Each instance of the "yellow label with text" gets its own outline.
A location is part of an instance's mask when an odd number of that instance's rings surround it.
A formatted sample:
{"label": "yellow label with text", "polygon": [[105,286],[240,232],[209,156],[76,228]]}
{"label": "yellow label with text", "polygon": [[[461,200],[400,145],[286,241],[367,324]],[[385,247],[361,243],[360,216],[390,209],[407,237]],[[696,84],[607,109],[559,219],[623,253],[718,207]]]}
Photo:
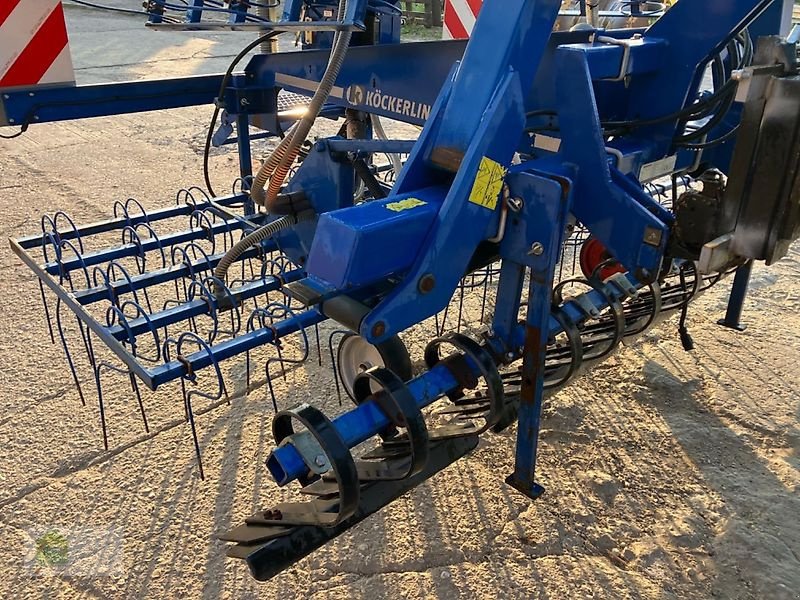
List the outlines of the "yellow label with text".
{"label": "yellow label with text", "polygon": [[495,210],[497,206],[499,197],[507,171],[504,166],[487,157],[483,157],[478,170],[469,199],[470,202],[482,206],[491,210]]}
{"label": "yellow label with text", "polygon": [[426,205],[427,203],[421,200],[414,198],[408,198],[403,200],[387,204],[386,208],[394,212],[401,212],[412,209],[418,207]]}

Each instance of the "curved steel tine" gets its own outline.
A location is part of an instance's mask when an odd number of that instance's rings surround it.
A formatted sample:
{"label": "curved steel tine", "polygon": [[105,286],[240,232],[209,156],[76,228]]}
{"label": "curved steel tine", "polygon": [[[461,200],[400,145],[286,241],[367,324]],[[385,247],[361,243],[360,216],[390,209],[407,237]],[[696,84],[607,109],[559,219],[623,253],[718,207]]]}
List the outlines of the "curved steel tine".
{"label": "curved steel tine", "polygon": [[43,306],[49,335],[52,344],[55,344],[55,340],[49,306],[45,294],[44,285],[41,279],[39,279],[39,286],[42,304]]}
{"label": "curved steel tine", "polygon": [[301,357],[296,359],[290,359],[282,357],[281,348],[281,341],[274,326],[275,319],[295,319],[296,315],[292,309],[286,305],[276,302],[269,305],[264,309],[270,321],[270,325],[274,334],[274,343],[278,352],[278,358],[274,358],[268,359],[265,365],[265,371],[268,387],[275,412],[278,411],[276,398],[270,375],[270,366],[276,362],[281,364],[282,374],[284,380],[286,380],[286,364],[298,365],[302,364],[308,359],[309,353],[309,347],[307,334],[304,326],[301,325],[298,331],[301,334],[303,342],[303,352]]}
{"label": "curved steel tine", "polygon": [[194,280],[189,284],[188,299],[191,303],[196,297],[198,288],[209,308],[209,315],[214,323],[214,327],[206,336],[207,342],[210,344],[214,342],[219,332],[219,319],[217,310],[218,304],[214,295],[204,284],[201,280]]}
{"label": "curved steel tine", "polygon": [[[43,215],[41,220],[42,234],[42,245],[43,259],[46,265],[49,261],[47,251],[47,243],[46,241],[49,237],[57,255],[60,251],[57,240],[57,232],[54,233],[55,225],[52,220],[48,215]],[[49,305],[47,301],[42,280],[39,280],[40,293],[51,343],[55,344],[55,339]],[[45,220],[49,221],[53,230],[50,232],[45,231]]]}
{"label": "curved steel tine", "polygon": [[145,223],[149,225],[149,214],[140,202],[136,198],[130,197],[125,201],[124,206],[127,214],[130,214],[130,205],[132,204],[139,209],[144,220],[142,223]]}
{"label": "curved steel tine", "polygon": [[[137,247],[136,264],[140,274],[144,273],[146,269],[146,257],[141,240],[134,227],[130,225],[126,225],[121,231],[121,241],[123,245],[130,243]],[[130,234],[130,242],[126,241],[126,233]]]}
{"label": "curved steel tine", "polygon": [[489,286],[492,278],[492,274],[491,267],[487,267],[487,271],[486,276],[484,280],[482,292],[480,322],[482,325],[485,321],[485,319],[487,300]]}
{"label": "curved steel tine", "polygon": [[[352,332],[345,330],[335,330],[329,335],[328,342],[328,347],[330,355],[337,397],[340,408],[342,405],[342,400],[341,387],[336,362],[336,356],[334,352],[334,337],[338,336],[343,338]],[[338,342],[341,343],[341,338]]]}
{"label": "curved steel tine", "polygon": [[[56,302],[55,312],[56,318],[56,323],[63,350],[74,382],[77,389],[83,406],[86,406],[85,398],[78,376],[76,368],[69,349],[61,318],[61,310],[62,302],[60,298]],[[94,363],[92,363],[93,369],[94,367]]]}
{"label": "curved steel tine", "polygon": [[[231,331],[221,330],[219,333],[233,337],[237,335],[241,330],[242,321],[241,314],[234,296],[230,288],[223,283],[219,278],[212,274],[204,278],[202,282],[206,289],[221,289],[224,296],[228,299],[230,306],[229,310],[231,318]],[[215,302],[217,302],[215,294],[211,294]]]}
{"label": "curved steel tine", "polygon": [[319,324],[315,322],[314,326],[315,334],[315,338],[317,350],[318,360],[318,366],[322,368],[322,357],[321,352],[320,335]]}
{"label": "curved steel tine", "polygon": [[457,325],[456,332],[459,333],[461,332],[461,326],[463,318],[464,297],[465,291],[465,281],[463,278],[459,287],[459,304]]}
{"label": "curved steel tine", "polygon": [[83,243],[79,230],[71,217],[63,210],[59,210],[54,215],[52,221],[54,229],[60,238],[60,233],[58,233],[58,223],[60,217],[67,221],[74,235],[74,239],[77,240],[81,255],[85,251]]}
{"label": "curved steel tine", "polygon": [[134,230],[138,231],[139,228],[144,228],[148,233],[151,239],[155,239],[162,261],[162,268],[167,268],[166,254],[162,242],[153,227],[147,222],[141,222],[134,226]]}

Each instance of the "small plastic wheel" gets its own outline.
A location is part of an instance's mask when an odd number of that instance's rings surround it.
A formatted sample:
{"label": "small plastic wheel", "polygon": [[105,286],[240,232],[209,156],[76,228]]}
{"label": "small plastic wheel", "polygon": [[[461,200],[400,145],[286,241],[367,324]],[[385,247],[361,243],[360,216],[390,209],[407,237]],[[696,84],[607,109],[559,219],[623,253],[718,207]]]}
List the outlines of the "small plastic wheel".
{"label": "small plastic wheel", "polygon": [[[360,374],[375,366],[384,367],[392,371],[405,383],[412,378],[412,369],[410,356],[405,345],[398,336],[394,336],[379,344],[373,346],[357,334],[352,333],[344,336],[338,346],[336,366],[338,376],[348,396],[355,401],[354,384],[356,377]],[[373,391],[379,391],[380,387],[372,381]]]}

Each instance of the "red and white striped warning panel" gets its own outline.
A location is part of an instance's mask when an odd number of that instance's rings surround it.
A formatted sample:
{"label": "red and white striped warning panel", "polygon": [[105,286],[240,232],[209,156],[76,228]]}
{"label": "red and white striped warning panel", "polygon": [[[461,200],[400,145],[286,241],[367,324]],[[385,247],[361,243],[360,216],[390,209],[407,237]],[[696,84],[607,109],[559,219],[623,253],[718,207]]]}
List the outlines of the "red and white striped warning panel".
{"label": "red and white striped warning panel", "polygon": [[474,27],[476,19],[484,0],[446,0],[445,7],[444,16],[443,39],[465,39],[469,37]]}
{"label": "red and white striped warning panel", "polygon": [[70,54],[63,9],[60,0],[0,0],[0,88],[74,82],[74,71]]}

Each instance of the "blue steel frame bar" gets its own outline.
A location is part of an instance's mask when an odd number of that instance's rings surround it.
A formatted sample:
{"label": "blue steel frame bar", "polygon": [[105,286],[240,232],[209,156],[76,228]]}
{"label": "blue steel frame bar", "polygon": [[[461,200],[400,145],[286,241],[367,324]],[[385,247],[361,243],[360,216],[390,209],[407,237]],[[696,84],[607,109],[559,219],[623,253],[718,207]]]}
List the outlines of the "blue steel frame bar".
{"label": "blue steel frame bar", "polygon": [[245,229],[245,225],[236,218],[226,222],[217,222],[207,229],[198,228],[172,234],[159,238],[148,238],[139,244],[131,243],[114,248],[99,251],[62,261],[49,262],[44,267],[45,271],[52,275],[71,272],[75,270],[93,266],[122,258],[136,256],[141,252],[145,253],[155,251],[175,245],[206,238],[210,235],[222,234],[233,231]]}
{"label": "blue steel frame bar", "polygon": [[[209,314],[211,310],[207,299],[202,297],[171,308],[149,314],[147,318],[142,317],[129,321],[126,326],[118,325],[107,328],[116,339],[125,342],[129,335],[135,336],[149,332],[151,328],[158,329],[189,320],[193,318]],[[248,284],[238,288],[231,289],[230,300],[238,304],[244,301],[270,292],[277,291],[283,284],[298,280],[304,272],[300,270],[293,270],[280,277],[267,276],[260,281]]]}
{"label": "blue steel frame bar", "polygon": [[0,105],[0,125],[29,125],[33,123],[69,120],[211,104],[217,96],[223,78],[222,74],[154,80],[77,86],[19,88],[0,90],[2,101]]}
{"label": "blue steel frame bar", "polygon": [[[200,259],[189,264],[183,263],[170,266],[166,268],[131,276],[130,281],[126,279],[111,282],[110,286],[103,285],[74,292],[75,299],[85,306],[127,293],[190,276],[195,273],[213,270],[226,253],[221,253],[209,256],[208,260]],[[259,248],[251,248],[242,255],[241,260],[256,258],[263,251]],[[265,251],[270,252],[269,248]]]}
{"label": "blue steel frame bar", "polygon": [[[181,216],[188,216],[195,210],[214,206],[203,200],[194,205],[182,204],[149,212],[145,214],[132,215],[128,218],[119,218],[101,221],[80,226],[77,230],[69,229],[58,232],[61,240],[72,240],[78,237],[84,237],[121,229],[127,225],[135,226],[141,223],[149,223]],[[20,247],[26,250],[41,247],[42,237],[40,233],[34,235],[26,236],[16,240]],[[235,194],[227,196],[215,198],[214,203],[227,207],[244,201],[245,194]]]}

